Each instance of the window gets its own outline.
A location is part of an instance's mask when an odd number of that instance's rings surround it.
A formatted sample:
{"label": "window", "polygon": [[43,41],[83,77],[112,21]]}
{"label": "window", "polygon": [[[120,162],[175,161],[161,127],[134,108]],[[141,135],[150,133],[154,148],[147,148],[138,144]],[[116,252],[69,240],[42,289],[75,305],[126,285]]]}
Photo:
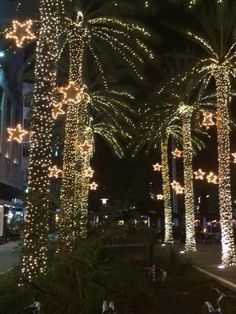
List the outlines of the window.
{"label": "window", "polygon": [[24,157],[28,158],[29,156],[29,147],[27,146],[23,146],[23,157]]}
{"label": "window", "polygon": [[28,119],[24,119],[24,128],[25,130],[29,130],[30,126],[30,120]]}
{"label": "window", "polygon": [[31,100],[28,99],[24,99],[24,107],[26,108],[30,108],[31,106]]}

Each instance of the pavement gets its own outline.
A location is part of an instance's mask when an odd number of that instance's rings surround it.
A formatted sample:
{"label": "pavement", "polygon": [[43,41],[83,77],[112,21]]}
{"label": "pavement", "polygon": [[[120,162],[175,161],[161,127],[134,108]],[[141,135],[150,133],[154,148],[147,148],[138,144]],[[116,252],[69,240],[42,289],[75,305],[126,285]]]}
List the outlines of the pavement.
{"label": "pavement", "polygon": [[[190,258],[193,264],[198,270],[215,279],[223,285],[232,291],[236,292],[236,267],[218,268],[221,263],[221,244],[198,244],[196,252],[188,253],[183,254]],[[177,247],[179,251],[179,248],[181,251],[181,247]]]}
{"label": "pavement", "polygon": [[0,246],[0,275],[8,271],[16,266],[19,262],[19,255],[17,252],[18,246],[18,242],[10,242]]}

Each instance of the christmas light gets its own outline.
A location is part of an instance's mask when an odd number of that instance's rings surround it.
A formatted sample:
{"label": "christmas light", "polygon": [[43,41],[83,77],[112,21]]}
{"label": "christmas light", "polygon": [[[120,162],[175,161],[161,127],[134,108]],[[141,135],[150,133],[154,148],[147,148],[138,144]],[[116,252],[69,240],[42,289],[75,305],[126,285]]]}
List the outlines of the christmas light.
{"label": "christmas light", "polygon": [[32,31],[31,29],[33,24],[33,20],[29,20],[23,23],[18,22],[20,21],[14,20],[13,21],[13,29],[7,31],[5,37],[8,39],[12,39],[16,41],[16,43],[17,47],[22,48],[25,42],[34,40],[36,37]]}
{"label": "christmas light", "polygon": [[184,194],[184,189],[185,191],[184,187],[183,187],[180,185],[175,188],[176,194]]}
{"label": "christmas light", "polygon": [[175,158],[181,158],[183,156],[183,152],[181,151],[177,148],[172,152],[172,154],[174,157]]}
{"label": "christmas light", "polygon": [[[220,15],[216,9],[217,15],[210,17],[212,21],[218,21],[212,27],[221,36],[215,42],[210,35],[208,41],[198,35],[188,32],[188,34],[199,46],[204,48],[207,53],[206,57],[201,59],[195,66],[195,70],[199,73],[204,76],[205,86],[211,82],[211,78],[215,79],[216,91],[217,124],[218,160],[219,196],[219,206],[221,230],[222,255],[221,257],[223,266],[236,266],[236,262],[235,245],[232,222],[232,216],[233,210],[232,205],[230,165],[231,160],[230,145],[230,119],[229,106],[231,102],[231,77],[235,77],[235,71],[236,61],[235,56],[236,52],[235,39],[234,33],[231,29],[230,25],[234,22],[234,16],[230,21],[230,14],[224,29],[221,29],[225,19],[225,15],[223,10],[229,8],[227,2],[220,1],[225,4],[219,7]],[[214,14],[213,9],[210,14]],[[227,43],[222,46],[222,42]]]}
{"label": "christmas light", "polygon": [[232,155],[234,159],[233,163],[236,163],[236,153],[232,153],[231,155]]}
{"label": "christmas light", "polygon": [[62,108],[63,104],[61,103],[57,104],[54,104],[53,106],[52,115],[55,120],[56,118],[57,120],[58,116],[66,114],[65,113],[65,112]]}
{"label": "christmas light", "polygon": [[170,185],[171,185],[174,190],[180,185],[180,183],[174,180]]}
{"label": "christmas light", "polygon": [[31,281],[40,274],[45,274],[47,269],[48,244],[49,222],[49,193],[51,181],[49,175],[49,167],[51,166],[52,144],[52,130],[54,122],[52,117],[53,103],[51,98],[53,90],[56,88],[57,68],[57,63],[59,54],[58,43],[61,26],[59,17],[63,14],[63,5],[61,0],[42,0],[39,2],[40,20],[40,28],[36,50],[34,98],[32,111],[30,141],[30,151],[29,172],[27,202],[26,206],[27,216],[24,226],[23,255],[21,266],[21,275],[23,280]]}
{"label": "christmas light", "polygon": [[158,200],[164,200],[164,195],[162,194],[158,194],[156,195],[157,199]]}
{"label": "christmas light", "polygon": [[89,143],[88,143],[86,140],[83,144],[79,145],[80,152],[84,155],[84,154],[88,154],[92,153],[93,145]]}
{"label": "christmas light", "polygon": [[157,162],[154,166],[153,164],[154,171],[156,171],[160,172],[162,168],[162,165],[158,163]]}
{"label": "christmas light", "polygon": [[197,180],[203,180],[206,173],[207,172],[205,172],[200,169],[198,169],[198,170],[194,172],[195,178]]}
{"label": "christmas light", "polygon": [[85,169],[84,172],[84,176],[87,178],[92,178],[94,174],[94,170],[90,167],[89,167]]}
{"label": "christmas light", "polygon": [[59,90],[62,94],[63,95],[63,99],[62,102],[66,104],[72,103],[73,104],[80,103],[83,97],[84,93],[84,87],[81,88],[79,84],[77,84],[73,81],[70,81],[68,85],[65,87],[60,88]]}
{"label": "christmas light", "polygon": [[9,137],[8,136],[8,141],[17,141],[18,143],[22,143],[23,139],[28,133],[29,132],[23,129],[22,128],[20,124],[18,124],[15,129],[11,128],[9,128],[7,129]]}
{"label": "christmas light", "polygon": [[215,122],[213,120],[213,114],[209,112],[204,112],[203,116],[203,120],[202,124],[205,128],[206,126],[207,131],[210,127],[210,126],[214,126],[215,124]]}
{"label": "christmas light", "polygon": [[98,184],[96,182],[92,182],[90,185],[90,190],[97,190]]}
{"label": "christmas light", "polygon": [[[195,227],[194,221],[195,221],[194,207],[193,180],[193,169],[192,171],[193,157],[192,137],[191,128],[191,123],[193,111],[193,107],[188,105],[184,103],[180,103],[179,108],[179,112],[181,117],[182,123],[183,145],[183,154],[184,174],[185,210],[186,237],[185,246],[186,251],[196,251]],[[180,187],[178,191],[181,194],[183,191]]]}
{"label": "christmas light", "polygon": [[51,178],[59,178],[62,174],[62,170],[58,169],[58,168],[55,164],[53,167],[49,167],[49,173],[50,171],[49,176]]}
{"label": "christmas light", "polygon": [[212,172],[211,172],[206,176],[208,183],[218,184],[218,176],[216,175]]}

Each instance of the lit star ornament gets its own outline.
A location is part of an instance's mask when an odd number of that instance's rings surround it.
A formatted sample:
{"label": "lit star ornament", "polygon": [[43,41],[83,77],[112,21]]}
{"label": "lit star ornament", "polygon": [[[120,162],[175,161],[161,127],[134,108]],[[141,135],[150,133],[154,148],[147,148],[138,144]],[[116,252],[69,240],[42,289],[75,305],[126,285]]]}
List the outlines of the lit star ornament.
{"label": "lit star ornament", "polygon": [[231,155],[232,155],[234,159],[233,163],[236,163],[236,153],[232,153]]}
{"label": "lit star ornament", "polygon": [[164,195],[160,194],[158,194],[156,196],[158,201],[159,200],[163,200],[164,199]]}
{"label": "lit star ornament", "polygon": [[162,165],[158,163],[157,162],[154,166],[153,164],[154,171],[161,171],[162,167]]}
{"label": "lit star ornament", "polygon": [[215,125],[215,122],[213,120],[213,114],[209,112],[205,112],[204,114],[203,112],[203,120],[202,125],[208,130],[210,127]]}
{"label": "lit star ornament", "polygon": [[54,167],[49,167],[49,173],[50,171],[49,176],[51,178],[59,178],[62,174],[62,170],[58,169],[56,165],[52,166]]}
{"label": "lit star ornament", "polygon": [[185,191],[184,187],[183,187],[180,185],[178,185],[175,190],[176,192],[176,194],[184,194],[184,189]]}
{"label": "lit star ornament", "polygon": [[90,167],[89,167],[85,169],[84,172],[84,176],[87,178],[92,178],[94,173],[94,170]]}
{"label": "lit star ornament", "polygon": [[203,180],[206,173],[207,172],[205,172],[200,169],[198,169],[198,170],[194,172],[195,178],[197,180]]}
{"label": "lit star ornament", "polygon": [[86,141],[82,144],[80,145],[79,146],[80,152],[83,154],[88,154],[92,152],[92,148],[93,148],[92,144],[91,144]]}
{"label": "lit star ornament", "polygon": [[218,176],[216,175],[212,172],[211,172],[207,175],[206,179],[207,178],[208,183],[218,184]]}
{"label": "lit star ornament", "polygon": [[33,24],[33,20],[29,20],[23,23],[18,22],[20,21],[14,20],[13,21],[13,26],[11,30],[7,31],[5,37],[8,39],[12,39],[16,41],[16,46],[20,48],[22,48],[26,40],[27,41],[31,41],[35,39],[36,37],[34,33],[33,33],[31,29]]}
{"label": "lit star ornament", "polygon": [[181,152],[177,147],[172,153],[172,154],[174,157],[175,158],[181,158],[183,154],[182,150]]}
{"label": "lit star ornament", "polygon": [[18,124],[15,129],[11,128],[9,128],[7,129],[9,136],[8,141],[18,141],[16,142],[21,143],[23,140],[24,136],[28,134],[28,131],[27,131],[23,129],[22,129],[20,124]]}
{"label": "lit star ornament", "polygon": [[179,182],[178,182],[174,180],[171,184],[172,188],[175,189],[180,185]]}
{"label": "lit star ornament", "polygon": [[55,120],[56,118],[57,120],[58,116],[66,114],[65,113],[65,111],[63,111],[62,106],[64,104],[60,103],[59,104],[55,105],[57,104],[53,105],[52,115]]}
{"label": "lit star ornament", "polygon": [[92,182],[90,185],[90,190],[97,190],[98,184],[96,182]]}
{"label": "lit star ornament", "polygon": [[63,103],[70,103],[75,104],[81,102],[81,101],[83,98],[84,92],[84,88],[72,81],[70,81],[67,87],[63,87],[58,90],[63,94]]}

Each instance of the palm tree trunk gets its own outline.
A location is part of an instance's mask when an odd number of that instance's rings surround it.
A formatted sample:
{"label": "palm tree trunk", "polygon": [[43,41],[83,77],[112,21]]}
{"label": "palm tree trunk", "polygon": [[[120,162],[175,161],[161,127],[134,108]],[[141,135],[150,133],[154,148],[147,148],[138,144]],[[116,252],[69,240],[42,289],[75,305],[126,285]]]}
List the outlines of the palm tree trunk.
{"label": "palm tree trunk", "polygon": [[183,110],[182,117],[183,124],[182,128],[183,132],[183,153],[184,175],[185,201],[185,222],[186,230],[185,251],[196,251],[195,226],[194,201],[193,186],[193,172],[192,168],[193,156],[192,142],[191,133],[191,128],[192,108],[188,106],[185,106],[185,110]]}
{"label": "palm tree trunk", "polygon": [[169,172],[168,151],[168,136],[166,139],[162,141],[161,146],[162,167],[162,176],[163,186],[164,204],[165,224],[165,242],[168,243],[172,243],[173,241],[173,219],[172,215],[171,198],[170,187],[169,176]]}
{"label": "palm tree trunk", "polygon": [[231,193],[230,170],[230,119],[229,112],[230,94],[231,90],[229,74],[224,71],[220,70],[215,74],[217,93],[217,115],[218,119],[217,124],[218,148],[218,154],[219,190],[219,207],[221,227],[222,255],[222,265],[227,266],[236,265],[235,248],[232,221],[232,204]]}
{"label": "palm tree trunk", "polygon": [[47,246],[49,227],[49,190],[50,186],[49,169],[51,165],[52,143],[51,144],[53,123],[52,112],[52,104],[51,95],[56,85],[56,81],[58,54],[58,40],[60,29],[59,11],[63,9],[61,2],[57,0],[44,0],[40,2],[41,27],[36,52],[35,79],[34,101],[32,112],[32,117],[30,143],[29,182],[28,181],[29,194],[27,200],[27,216],[24,231],[24,253],[22,261],[22,279],[31,281],[36,276],[40,273],[45,273],[47,268]]}
{"label": "palm tree trunk", "polygon": [[[63,167],[63,176],[61,194],[61,206],[62,210],[60,223],[61,235],[61,241],[64,247],[68,247],[70,249],[75,245],[79,235],[83,226],[81,222],[84,218],[84,214],[81,213],[81,204],[86,207],[84,200],[84,181],[79,180],[78,177],[84,179],[82,176],[83,164],[83,159],[78,158],[78,154],[80,155],[78,147],[84,143],[86,127],[88,123],[87,110],[87,101],[84,100],[76,104],[71,104],[68,106],[65,129],[65,133]],[[78,24],[71,24],[69,30],[70,65],[70,81],[75,82],[78,86],[82,87],[82,65],[86,31],[83,27]],[[85,186],[87,191],[88,182]]]}

